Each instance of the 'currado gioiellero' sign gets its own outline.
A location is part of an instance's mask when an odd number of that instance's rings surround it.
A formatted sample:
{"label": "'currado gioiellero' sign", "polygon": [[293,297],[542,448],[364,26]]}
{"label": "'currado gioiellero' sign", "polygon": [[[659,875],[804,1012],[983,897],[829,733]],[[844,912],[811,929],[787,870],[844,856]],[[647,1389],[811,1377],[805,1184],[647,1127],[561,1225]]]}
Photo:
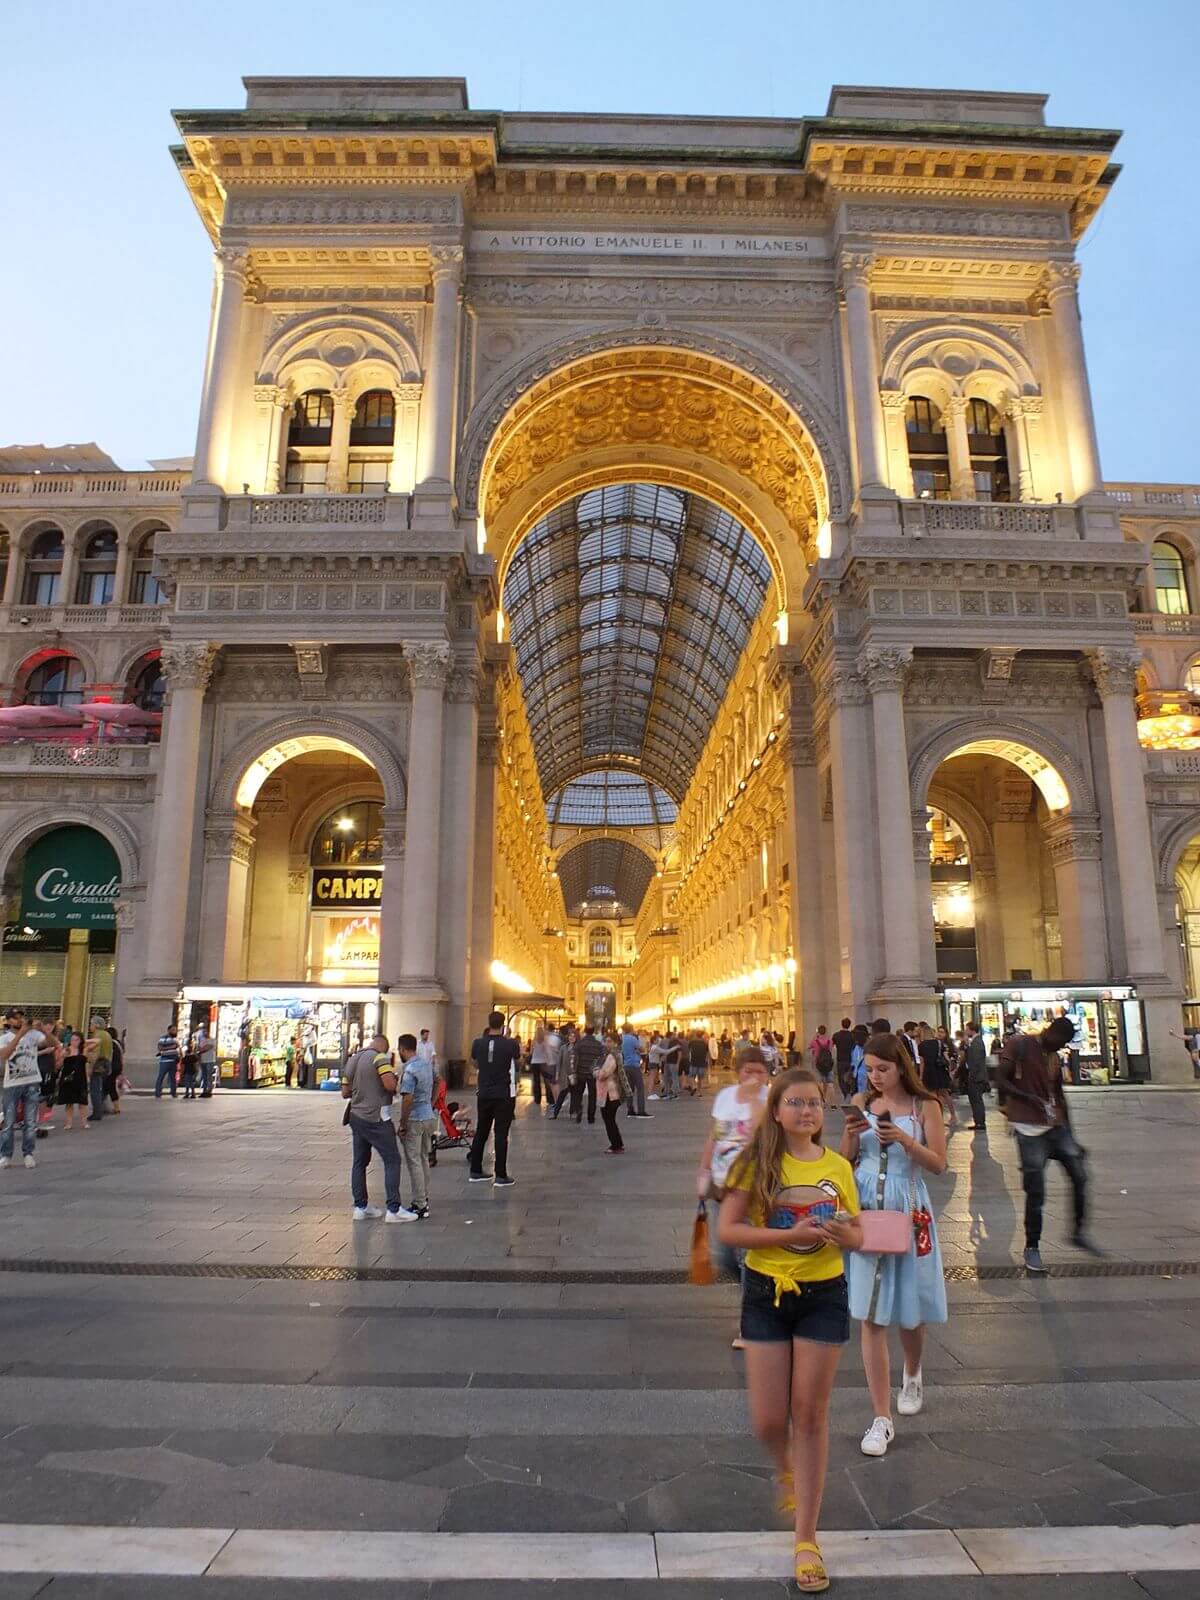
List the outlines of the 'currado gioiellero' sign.
{"label": "'currado gioiellero' sign", "polygon": [[330,868],[313,870],[311,885],[311,906],[316,909],[338,909],[347,907],[376,908],[381,907],[383,877],[381,869],[365,870],[350,868]]}
{"label": "'currado gioiellero' sign", "polygon": [[86,826],[58,828],[36,840],[26,853],[20,922],[35,928],[87,928],[108,929],[115,928],[115,904],[121,889],[120,866],[113,848],[103,836]]}

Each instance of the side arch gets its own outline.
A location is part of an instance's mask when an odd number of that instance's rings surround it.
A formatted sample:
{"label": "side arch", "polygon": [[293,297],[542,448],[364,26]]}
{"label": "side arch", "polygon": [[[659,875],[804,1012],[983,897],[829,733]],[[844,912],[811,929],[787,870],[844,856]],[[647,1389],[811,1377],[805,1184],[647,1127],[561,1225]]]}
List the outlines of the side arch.
{"label": "side arch", "polygon": [[884,353],[880,387],[918,393],[922,379],[928,377],[945,392],[977,393],[992,401],[1041,392],[1036,375],[1028,360],[1015,343],[995,327],[951,319],[937,319],[901,328]]}
{"label": "side arch", "polygon": [[[270,752],[292,745],[296,746],[283,759],[304,752],[304,740],[333,741],[336,747],[352,746],[362,758],[374,766],[384,790],[384,804],[389,813],[398,814],[406,809],[407,775],[398,753],[372,728],[356,717],[302,714],[277,718],[246,734],[223,756],[211,785],[210,809],[233,813],[238,807],[237,795],[241,782],[251,765]],[[306,748],[321,748],[319,742]]]}
{"label": "side arch", "polygon": [[1176,876],[1180,863],[1189,845],[1200,833],[1200,811],[1190,811],[1167,828],[1157,846],[1155,855],[1157,887],[1160,891],[1167,890],[1174,891]]}
{"label": "side arch", "polygon": [[122,893],[142,882],[141,845],[135,830],[120,816],[104,806],[63,803],[54,806],[48,815],[42,814],[35,818],[24,817],[0,835],[0,874],[6,872],[16,851],[60,827],[85,826],[100,834],[114,849],[121,867]]}
{"label": "side arch", "polygon": [[352,376],[358,366],[382,363],[402,383],[419,383],[421,374],[416,350],[406,333],[380,318],[361,313],[315,314],[283,329],[268,346],[261,361],[255,382],[264,384],[284,382],[290,371],[320,373],[326,387],[353,389]]}
{"label": "side arch", "polygon": [[1097,809],[1090,778],[1078,755],[1048,729],[1022,718],[1007,716],[994,722],[983,721],[978,716],[958,718],[929,734],[909,756],[912,810],[925,805],[932,778],[940,764],[957,753],[987,745],[1012,747],[1010,752],[1001,748],[986,751],[1013,761],[1037,781],[1037,762],[1022,766],[1020,751],[1025,751],[1058,774],[1066,788],[1068,804],[1060,809],[1076,814],[1094,814]]}

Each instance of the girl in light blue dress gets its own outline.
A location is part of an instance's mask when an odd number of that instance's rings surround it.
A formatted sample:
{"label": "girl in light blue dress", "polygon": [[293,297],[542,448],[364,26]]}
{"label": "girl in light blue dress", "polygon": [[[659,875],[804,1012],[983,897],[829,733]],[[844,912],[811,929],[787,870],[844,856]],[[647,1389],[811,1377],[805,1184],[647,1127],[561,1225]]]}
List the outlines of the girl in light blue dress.
{"label": "girl in light blue dress", "polygon": [[903,1380],[896,1406],[901,1415],[916,1415],[923,1406],[922,1357],[925,1325],[946,1322],[947,1306],[942,1261],[925,1174],[946,1170],[946,1134],[940,1104],[923,1086],[907,1045],[893,1033],[873,1036],[864,1048],[868,1085],[848,1113],[841,1150],[854,1165],[861,1210],[897,1211],[913,1217],[912,1236],[905,1254],[868,1253],[869,1247],[848,1257],[850,1312],[861,1324],[863,1360],[875,1416],[860,1445],[864,1455],[882,1457],[894,1437],[888,1340],[890,1327],[897,1326],[905,1358]]}

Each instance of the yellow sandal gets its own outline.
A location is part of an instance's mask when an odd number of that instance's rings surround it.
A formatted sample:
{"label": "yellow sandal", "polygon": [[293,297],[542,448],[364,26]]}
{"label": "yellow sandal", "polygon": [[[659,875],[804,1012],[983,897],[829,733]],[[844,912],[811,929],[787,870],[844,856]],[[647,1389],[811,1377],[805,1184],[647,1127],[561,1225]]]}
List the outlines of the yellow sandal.
{"label": "yellow sandal", "polygon": [[794,1476],[792,1472],[786,1471],[778,1475],[776,1479],[776,1510],[784,1514],[795,1514],[795,1493]]}
{"label": "yellow sandal", "polygon": [[[823,1562],[819,1548],[815,1543],[797,1542],[794,1547],[795,1563],[795,1578],[798,1589],[803,1593],[823,1592],[830,1587],[830,1580]],[[801,1555],[811,1551],[814,1559],[802,1560]]]}

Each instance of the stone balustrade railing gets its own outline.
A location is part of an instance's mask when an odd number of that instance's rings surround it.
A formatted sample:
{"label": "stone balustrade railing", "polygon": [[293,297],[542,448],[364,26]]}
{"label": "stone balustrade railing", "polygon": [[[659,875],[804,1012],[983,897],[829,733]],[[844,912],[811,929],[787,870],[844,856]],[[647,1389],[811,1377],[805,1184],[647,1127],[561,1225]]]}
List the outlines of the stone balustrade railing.
{"label": "stone balustrade railing", "polygon": [[157,771],[159,746],[155,744],[102,741],[76,742],[6,737],[0,743],[0,773],[27,772],[31,774],[50,772],[104,771],[131,776],[151,776]]}
{"label": "stone balustrade railing", "polygon": [[1076,509],[1070,505],[926,500],[900,501],[901,522],[904,535],[911,537],[959,537],[1007,535],[1023,539],[1076,540],[1082,536]]}
{"label": "stone balustrade railing", "polygon": [[1200,635],[1200,615],[1192,614],[1168,614],[1154,613],[1144,614],[1138,613],[1130,616],[1135,632],[1142,634],[1168,636],[1181,636]]}
{"label": "stone balustrade railing", "polygon": [[117,472],[104,473],[32,473],[0,476],[0,503],[34,499],[51,503],[98,501],[110,502],[162,500],[176,497],[189,480],[189,474],[178,472]]}
{"label": "stone balustrade railing", "polygon": [[1132,483],[1117,483],[1104,486],[1108,499],[1123,509],[1143,509],[1160,513],[1177,511],[1194,512],[1200,511],[1200,487],[1192,485],[1151,485]]}
{"label": "stone balustrade railing", "polygon": [[41,630],[70,631],[101,629],[153,630],[163,625],[169,613],[166,605],[127,604],[34,606],[15,602],[5,606],[0,604],[0,625]]}

